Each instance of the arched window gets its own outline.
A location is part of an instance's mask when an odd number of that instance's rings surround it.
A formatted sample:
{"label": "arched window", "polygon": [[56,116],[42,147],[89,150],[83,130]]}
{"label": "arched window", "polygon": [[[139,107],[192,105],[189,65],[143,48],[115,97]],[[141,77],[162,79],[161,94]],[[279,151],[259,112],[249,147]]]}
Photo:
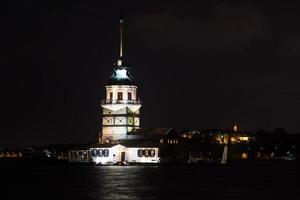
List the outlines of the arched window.
{"label": "arched window", "polygon": [[91,151],[91,155],[92,157],[96,157],[97,155],[97,150],[96,149],[92,149]]}
{"label": "arched window", "polygon": [[109,150],[108,149],[104,149],[104,157],[108,157],[109,155]]}
{"label": "arched window", "polygon": [[137,151],[138,157],[142,157],[143,155],[143,150],[142,149],[138,149],[138,153]]}
{"label": "arched window", "polygon": [[123,100],[123,93],[121,92],[119,92],[117,93],[118,97],[117,95],[117,100]]}
{"label": "arched window", "polygon": [[148,157],[149,155],[149,150],[147,149],[145,149],[144,152],[145,157]]}
{"label": "arched window", "polygon": [[130,92],[128,92],[128,100],[132,100],[132,93]]}
{"label": "arched window", "polygon": [[102,157],[103,155],[102,149],[98,149],[97,151],[97,155],[98,157]]}
{"label": "arched window", "polygon": [[155,151],[156,150],[152,149],[150,151],[150,156],[153,157],[155,156]]}
{"label": "arched window", "polygon": [[113,99],[113,93],[112,92],[108,93],[110,94],[109,99],[111,103]]}

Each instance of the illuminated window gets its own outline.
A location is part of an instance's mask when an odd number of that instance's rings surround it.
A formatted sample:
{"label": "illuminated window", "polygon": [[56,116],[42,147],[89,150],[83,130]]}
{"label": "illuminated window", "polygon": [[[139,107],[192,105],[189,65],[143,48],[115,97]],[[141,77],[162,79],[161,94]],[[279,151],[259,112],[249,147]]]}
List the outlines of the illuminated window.
{"label": "illuminated window", "polygon": [[249,139],[249,137],[247,137],[243,136],[245,137],[240,137],[238,138],[242,141],[248,141]]}
{"label": "illuminated window", "polygon": [[118,92],[118,100],[123,100],[123,93],[122,92]]}
{"label": "illuminated window", "polygon": [[231,142],[234,143],[238,140],[234,137],[231,137]]}
{"label": "illuminated window", "polygon": [[128,100],[132,100],[132,93],[130,91],[128,94]]}
{"label": "illuminated window", "polygon": [[242,159],[248,159],[248,154],[246,153],[242,153],[242,157],[241,155]]}
{"label": "illuminated window", "polygon": [[109,97],[110,101],[112,101],[113,97],[113,93],[111,91],[110,94],[110,99]]}
{"label": "illuminated window", "polygon": [[120,58],[117,62],[117,65],[120,66],[122,65],[122,60]]}

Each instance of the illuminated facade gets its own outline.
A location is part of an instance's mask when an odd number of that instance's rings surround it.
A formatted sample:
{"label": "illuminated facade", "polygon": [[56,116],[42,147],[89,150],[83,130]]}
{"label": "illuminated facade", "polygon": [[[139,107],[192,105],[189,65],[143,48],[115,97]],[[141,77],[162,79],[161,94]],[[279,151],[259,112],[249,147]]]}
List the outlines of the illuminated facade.
{"label": "illuminated facade", "polygon": [[91,162],[95,163],[96,164],[102,164],[104,165],[120,163],[120,164],[137,163],[158,163],[160,160],[158,153],[159,149],[158,147],[137,147],[125,146],[120,144],[116,144],[114,145],[109,145],[93,148],[90,149],[91,155]]}
{"label": "illuminated facade", "polygon": [[120,49],[119,58],[116,65],[114,65],[113,74],[110,78],[109,82],[106,86],[106,95],[105,99],[101,101],[101,106],[103,110],[102,117],[102,131],[99,135],[99,143],[117,143],[118,140],[126,139],[128,133],[140,127],[140,116],[139,118],[141,104],[138,98],[137,87],[133,78],[130,72],[130,68],[124,63],[123,54],[123,26],[124,20],[120,18]]}
{"label": "illuminated facade", "polygon": [[74,162],[93,163],[99,165],[146,163],[156,163],[169,162],[177,158],[175,154],[181,155],[180,159],[182,160],[182,156],[183,150],[177,151],[182,146],[182,142],[173,128],[160,128],[140,129],[140,113],[141,103],[138,98],[137,87],[133,78],[130,72],[130,68],[124,63],[123,54],[123,26],[124,20],[120,19],[120,51],[119,58],[113,69],[113,73],[106,86],[106,94],[104,99],[102,100],[101,105],[103,111],[102,116],[102,130],[99,136],[99,143],[90,145],[86,149],[70,150],[68,156],[70,162]]}

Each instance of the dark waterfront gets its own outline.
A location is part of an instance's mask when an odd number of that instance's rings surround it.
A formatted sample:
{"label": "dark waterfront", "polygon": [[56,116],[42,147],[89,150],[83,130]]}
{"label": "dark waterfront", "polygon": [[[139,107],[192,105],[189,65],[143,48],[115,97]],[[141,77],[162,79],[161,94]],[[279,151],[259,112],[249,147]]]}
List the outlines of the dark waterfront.
{"label": "dark waterfront", "polygon": [[300,189],[299,166],[286,164],[275,165],[237,166],[70,166],[66,165],[58,166],[48,166],[44,165],[32,166],[26,166],[4,165],[1,162],[1,190],[0,199],[37,199],[41,200],[48,199],[96,200],[105,199],[217,199],[285,199],[294,198],[300,195]]}

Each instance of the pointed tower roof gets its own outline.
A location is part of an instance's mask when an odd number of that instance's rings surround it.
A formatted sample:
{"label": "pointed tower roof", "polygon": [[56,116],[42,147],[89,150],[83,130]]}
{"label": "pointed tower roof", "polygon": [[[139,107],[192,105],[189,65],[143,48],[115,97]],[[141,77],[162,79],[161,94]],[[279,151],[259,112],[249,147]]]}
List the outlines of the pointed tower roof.
{"label": "pointed tower roof", "polygon": [[135,81],[130,72],[130,68],[126,66],[125,67],[124,58],[124,52],[123,37],[124,25],[124,21],[123,12],[119,20],[120,30],[119,28],[120,39],[119,53],[119,57],[116,64],[114,66],[113,73],[108,82],[108,85],[135,85]]}

